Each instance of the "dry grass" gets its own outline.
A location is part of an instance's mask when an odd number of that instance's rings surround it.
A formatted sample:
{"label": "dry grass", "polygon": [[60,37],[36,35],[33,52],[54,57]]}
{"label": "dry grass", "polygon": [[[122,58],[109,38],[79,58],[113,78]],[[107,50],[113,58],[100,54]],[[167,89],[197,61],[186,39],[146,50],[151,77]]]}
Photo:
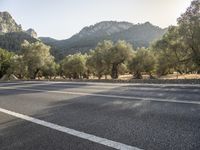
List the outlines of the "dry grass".
{"label": "dry grass", "polygon": [[[170,74],[163,76],[162,76],[157,79],[172,79],[170,80],[177,79],[200,79],[200,74],[184,74],[182,75],[174,73],[175,74]],[[121,80],[129,80],[133,79],[133,75],[129,74],[124,74],[126,75],[120,75],[118,79]],[[55,78],[57,79],[51,78],[54,80],[61,80],[65,81],[67,79],[63,79],[63,78],[58,76],[58,77]],[[90,76],[90,79],[92,80],[96,80],[99,79],[95,76]],[[143,79],[149,79],[149,75],[142,75],[143,77]],[[101,80],[102,79],[106,79],[105,76],[102,76]],[[45,80],[45,78],[43,77],[41,78],[39,79],[41,80]],[[111,79],[111,78],[108,74],[107,79]]]}
{"label": "dry grass", "polygon": [[171,74],[164,76],[160,77],[160,79],[200,79],[200,74],[182,74],[184,75],[176,74]]}
{"label": "dry grass", "polygon": [[[162,76],[157,79],[200,79],[200,74],[184,74],[182,75],[174,73],[175,74],[170,74],[163,76]],[[126,75],[121,75],[120,74],[119,79],[124,80],[129,80],[133,78],[133,75],[128,74]],[[149,75],[143,75],[143,79],[149,79]]]}

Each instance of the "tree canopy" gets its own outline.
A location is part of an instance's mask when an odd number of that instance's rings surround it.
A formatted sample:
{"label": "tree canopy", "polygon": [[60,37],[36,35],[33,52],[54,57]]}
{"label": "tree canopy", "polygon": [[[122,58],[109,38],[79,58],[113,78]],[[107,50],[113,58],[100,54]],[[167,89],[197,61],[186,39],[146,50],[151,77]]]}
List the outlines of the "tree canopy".
{"label": "tree canopy", "polygon": [[119,75],[118,72],[119,65],[130,59],[133,53],[133,49],[131,44],[130,44],[125,41],[119,41],[110,49],[109,53],[110,53],[109,57],[110,55],[111,67],[111,76],[113,79],[117,79]]}
{"label": "tree canopy", "polygon": [[87,59],[86,65],[88,68],[88,70],[98,77],[99,79],[103,76],[101,75],[105,75],[109,74],[110,70],[111,63],[110,60],[111,56],[110,55],[110,50],[113,46],[113,42],[109,41],[105,41],[98,43],[95,49],[90,51],[89,55]]}
{"label": "tree canopy", "polygon": [[153,50],[154,49],[157,56],[158,62],[158,70],[159,74],[166,74],[174,70],[180,73],[184,73],[193,72],[200,73],[200,2],[199,0],[195,0],[193,1],[192,1],[191,5],[184,14],[180,15],[182,16],[178,18],[178,26],[173,26],[169,27],[168,32],[164,35],[162,39],[157,41],[153,46]]}
{"label": "tree canopy", "polygon": [[77,79],[81,78],[85,75],[86,71],[86,55],[82,55],[81,53],[76,53],[78,54],[70,55],[66,56],[62,61],[61,64],[61,68],[63,73],[66,77],[71,78]]}
{"label": "tree canopy", "polygon": [[134,78],[141,79],[142,79],[142,74],[140,73],[144,72],[150,75],[151,79],[153,77],[152,74],[153,70],[154,72],[155,66],[155,62],[156,64],[155,59],[153,53],[149,49],[141,48],[137,50],[132,58],[129,62],[129,70],[134,74]]}
{"label": "tree canopy", "polygon": [[0,78],[5,74],[7,73],[8,69],[9,69],[11,64],[12,58],[14,55],[14,54],[5,50],[0,48]]}
{"label": "tree canopy", "polygon": [[40,70],[41,72],[42,70],[42,69],[47,67],[49,64],[53,65],[54,59],[54,58],[50,53],[50,47],[40,42],[30,43],[27,41],[26,41],[22,44],[23,50],[23,56],[24,60],[28,67],[28,74],[31,79],[35,79]]}

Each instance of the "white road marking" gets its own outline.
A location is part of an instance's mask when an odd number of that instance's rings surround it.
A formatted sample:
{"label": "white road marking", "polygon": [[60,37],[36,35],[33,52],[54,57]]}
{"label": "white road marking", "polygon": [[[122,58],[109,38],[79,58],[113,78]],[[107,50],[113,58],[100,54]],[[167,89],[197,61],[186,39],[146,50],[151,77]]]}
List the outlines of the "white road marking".
{"label": "white road marking", "polygon": [[69,128],[52,123],[42,120],[35,118],[22,114],[11,111],[6,109],[0,108],[0,112],[16,117],[33,123],[50,128],[55,130],[69,134],[77,137],[91,141],[99,144],[107,146],[113,148],[121,150],[140,150],[142,149],[132,146],[117,142],[104,138],[99,137],[91,134],[89,134],[79,131]]}
{"label": "white road marking", "polygon": [[88,96],[105,97],[111,98],[128,99],[135,100],[152,101],[163,102],[174,103],[191,104],[196,104],[200,105],[200,101],[183,100],[168,99],[154,98],[141,97],[133,96],[124,96],[116,95],[100,94],[93,93],[79,92],[62,91],[46,90],[30,89],[21,88],[11,87],[0,87],[0,89],[12,89],[28,91],[39,92],[57,93],[64,94],[79,95],[84,96]]}

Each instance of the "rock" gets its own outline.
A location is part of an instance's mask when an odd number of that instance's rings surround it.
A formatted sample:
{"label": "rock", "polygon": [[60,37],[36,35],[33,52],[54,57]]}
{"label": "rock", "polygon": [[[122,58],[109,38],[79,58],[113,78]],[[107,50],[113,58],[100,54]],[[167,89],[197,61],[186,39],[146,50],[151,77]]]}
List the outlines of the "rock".
{"label": "rock", "polygon": [[0,34],[8,33],[13,32],[18,32],[22,31],[22,28],[20,24],[19,26],[8,12],[0,12]]}
{"label": "rock", "polygon": [[13,74],[9,75],[5,74],[0,80],[3,81],[14,80],[18,80],[18,78],[14,75]]}
{"label": "rock", "polygon": [[37,38],[37,34],[34,29],[31,28],[26,31],[24,31],[32,37],[35,38]]}
{"label": "rock", "polygon": [[19,26],[8,12],[0,12],[0,35],[3,35],[7,33],[20,32],[24,32],[31,36],[31,37],[36,38],[37,38],[37,33],[33,30],[35,29],[31,29],[31,28],[26,31],[23,30],[20,24]]}

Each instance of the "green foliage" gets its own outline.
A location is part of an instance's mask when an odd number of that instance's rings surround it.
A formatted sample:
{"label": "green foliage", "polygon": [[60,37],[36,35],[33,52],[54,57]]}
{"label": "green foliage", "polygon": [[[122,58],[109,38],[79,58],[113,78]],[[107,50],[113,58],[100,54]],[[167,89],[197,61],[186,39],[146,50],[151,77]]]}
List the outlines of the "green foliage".
{"label": "green foliage", "polygon": [[87,59],[86,66],[88,67],[89,71],[93,73],[95,76],[96,74],[99,79],[103,76],[101,75],[105,75],[109,74],[110,68],[110,50],[113,46],[113,43],[110,41],[104,41],[100,43],[99,42],[95,50],[90,51],[89,55]]}
{"label": "green foliage", "polygon": [[51,61],[47,62],[47,63],[42,69],[42,75],[47,79],[52,79],[53,75],[55,78],[57,74],[58,76],[59,69],[59,65],[57,64],[53,61]]}
{"label": "green foliage", "polygon": [[200,19],[200,2],[199,0],[196,0],[192,1],[191,5],[184,14],[183,13],[179,19],[178,17],[178,26],[173,26],[169,28],[167,33],[164,35],[162,39],[156,42],[153,46],[153,48],[157,57],[157,72],[160,76],[161,75],[167,74],[174,71],[174,70],[182,74],[182,73],[195,72],[200,73]]}
{"label": "green foliage", "polygon": [[157,74],[160,75],[164,75],[170,73],[170,70],[175,70],[180,72],[183,71],[179,69],[182,69],[184,70],[186,68],[180,68],[181,64],[188,62],[189,58],[187,57],[190,57],[187,51],[184,47],[185,46],[183,42],[182,42],[178,32],[178,27],[172,26],[168,29],[168,32],[164,35],[162,39],[156,42],[153,46],[157,59]]}
{"label": "green foliage", "polygon": [[14,54],[5,50],[0,48],[0,78],[5,74],[7,74],[9,67],[10,69],[12,58],[14,55]]}
{"label": "green foliage", "polygon": [[119,68],[121,72],[125,71],[125,66],[121,65],[130,58],[133,52],[132,46],[128,43],[124,41],[118,41],[118,42],[114,44],[110,41],[104,41],[100,43],[99,42],[96,48],[90,52],[90,53],[87,60],[87,65],[88,69],[96,75],[97,75],[99,79],[103,76],[101,75],[106,75],[110,74],[113,79],[114,79],[118,78],[119,72]]}
{"label": "green foliage", "polygon": [[[142,78],[143,73],[149,74],[152,78],[152,74],[156,72],[159,75],[165,75],[176,71],[180,73],[187,73],[191,72],[200,73],[200,0],[193,0],[190,7],[188,7],[187,11],[178,18],[178,26],[171,26],[161,39],[157,41],[149,48],[140,48],[136,51],[133,51],[132,45],[124,41],[118,41],[119,37],[133,43],[146,46],[145,42],[150,41],[156,37],[160,37],[165,31],[152,26],[149,22],[142,25],[132,25],[125,23],[129,28],[122,29],[120,24],[116,22],[109,22],[108,24],[112,27],[114,23],[118,29],[123,31],[110,34],[108,34],[107,29],[103,29],[99,28],[94,35],[94,28],[99,27],[104,27],[103,24],[98,24],[84,29],[78,34],[66,41],[59,42],[53,39],[46,39],[46,42],[53,45],[52,50],[53,54],[58,58],[63,58],[63,54],[66,47],[73,51],[73,53],[81,51],[87,51],[91,48],[94,48],[88,54],[82,55],[80,52],[73,55],[69,55],[64,58],[59,65],[55,63],[54,58],[50,53],[50,47],[33,38],[24,32],[8,33],[1,35],[0,34],[0,78],[5,74],[13,74],[19,78],[29,78],[34,79],[39,75],[44,77],[50,79],[54,76],[61,75],[70,78],[77,79],[87,77],[91,74],[95,75],[100,79],[103,75],[107,76],[109,74],[113,79],[117,79],[120,74],[125,74],[128,70],[133,73],[135,78]],[[103,39],[112,39],[115,43],[105,40]],[[15,55],[7,51],[7,50],[18,53]],[[147,32],[153,32],[146,35],[145,33]],[[103,41],[101,42],[96,45],[97,41]],[[27,40],[21,45],[25,38]],[[56,48],[60,47],[59,52]],[[8,50],[1,49],[4,48]]]}
{"label": "green foliage", "polygon": [[22,55],[14,55],[11,60],[11,64],[9,70],[8,69],[9,74],[14,74],[17,78],[22,79],[27,77],[28,73],[28,67]]}
{"label": "green foliage", "polygon": [[111,69],[111,76],[113,79],[117,79],[119,74],[119,70],[118,70],[120,65],[126,61],[130,59],[133,53],[133,50],[132,45],[124,41],[119,41],[110,49],[109,54],[108,56],[110,57]]}
{"label": "green foliage", "polygon": [[155,59],[154,55],[153,55],[152,51],[148,50],[150,49],[140,48],[142,49],[138,49],[136,53],[135,51],[135,55],[131,58],[133,59],[129,61],[129,63],[128,67],[130,71],[134,73],[134,78],[140,79],[142,78],[142,74],[140,73],[144,72],[150,75],[151,78],[152,76],[152,72],[154,71],[156,62]]}
{"label": "green foliage", "polygon": [[35,42],[38,40],[23,32],[11,32],[13,33],[8,33],[1,35],[0,36],[0,47],[7,50],[17,53],[20,53],[22,49],[21,45],[25,39],[26,40],[29,41],[31,43]]}
{"label": "green foliage", "polygon": [[30,43],[26,41],[22,44],[23,50],[23,56],[24,60],[28,67],[28,74],[31,79],[35,79],[38,73],[44,69],[46,73],[49,69],[53,72],[50,73],[55,72],[50,69],[54,69],[56,67],[51,67],[55,65],[54,61],[54,57],[50,54],[50,47],[40,42]]}
{"label": "green foliage", "polygon": [[187,10],[184,14],[183,13],[179,19],[178,17],[178,22],[179,27],[178,29],[180,37],[181,35],[182,41],[185,45],[185,47],[190,55],[191,57],[191,59],[196,67],[196,69],[200,74],[200,1],[198,0],[193,0],[191,3],[190,8],[189,6]]}
{"label": "green foliage", "polygon": [[86,57],[88,56],[84,55],[80,54],[82,53],[76,53],[78,54],[70,55],[66,56],[62,61],[61,63],[61,67],[62,71],[65,76],[66,77],[72,79],[70,78],[77,79],[81,78],[85,75],[86,71]]}
{"label": "green foliage", "polygon": [[128,72],[127,64],[122,63],[122,64],[119,65],[118,71],[120,75],[123,75]]}

